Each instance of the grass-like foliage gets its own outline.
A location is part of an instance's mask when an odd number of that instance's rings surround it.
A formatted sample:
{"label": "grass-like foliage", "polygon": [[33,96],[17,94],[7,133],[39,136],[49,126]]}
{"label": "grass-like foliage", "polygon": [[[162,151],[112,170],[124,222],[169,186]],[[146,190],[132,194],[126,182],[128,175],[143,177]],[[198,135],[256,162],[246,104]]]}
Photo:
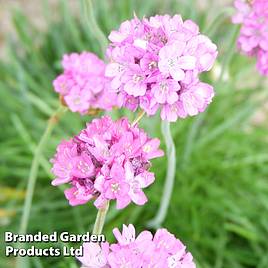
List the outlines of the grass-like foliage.
{"label": "grass-like foliage", "polygon": [[[235,47],[236,27],[230,23],[230,8],[199,10],[195,1],[122,1],[95,1],[96,16],[100,27],[107,35],[111,29],[117,28],[122,20],[132,17],[134,10],[138,17],[167,13],[171,14],[180,13],[185,18],[190,18],[197,22],[200,26],[218,46],[220,54],[214,70],[204,78],[215,86],[216,96],[213,102],[204,114],[172,124],[172,133],[175,141],[177,154],[176,183],[167,217],[164,225],[187,245],[200,268],[241,268],[268,268],[268,156],[267,121],[256,125],[253,119],[257,112],[265,103],[268,94],[264,82],[255,71],[254,62],[238,54]],[[18,231],[23,205],[23,200],[33,153],[49,118],[58,105],[58,99],[52,88],[52,81],[60,71],[60,60],[63,54],[68,52],[88,50],[100,54],[101,48],[86,20],[83,7],[79,16],[75,16],[68,5],[68,1],[61,1],[56,21],[51,19],[49,8],[44,6],[44,14],[47,25],[47,31],[41,32],[31,24],[26,16],[20,11],[14,11],[13,20],[17,35],[8,37],[6,43],[6,59],[0,62],[0,119],[1,123],[0,140],[0,176],[1,192],[0,196],[1,208],[0,220],[1,230]],[[51,186],[50,159],[61,139],[70,137],[80,131],[92,118],[88,116],[82,118],[77,114],[67,112],[56,128],[41,158],[41,164],[33,201],[28,231],[50,233],[54,231],[67,231],[75,233],[82,233],[91,229],[96,215],[95,207],[86,205],[70,208],[60,188]],[[164,159],[154,161],[153,169],[156,175],[156,182],[146,191],[150,201],[143,207],[132,205],[119,213],[112,207],[109,212],[104,230],[111,241],[111,229],[127,223],[134,223],[139,230],[145,229],[145,225],[154,215],[159,204],[165,176]],[[49,263],[55,267],[77,267],[74,258],[33,258],[25,259],[25,267],[48,267]],[[162,146],[165,147],[161,136],[159,115],[152,118],[143,118],[141,125],[154,137],[161,137]],[[1,256],[0,267],[14,267],[14,259]],[[113,111],[113,117],[124,114],[132,117],[129,112]]]}

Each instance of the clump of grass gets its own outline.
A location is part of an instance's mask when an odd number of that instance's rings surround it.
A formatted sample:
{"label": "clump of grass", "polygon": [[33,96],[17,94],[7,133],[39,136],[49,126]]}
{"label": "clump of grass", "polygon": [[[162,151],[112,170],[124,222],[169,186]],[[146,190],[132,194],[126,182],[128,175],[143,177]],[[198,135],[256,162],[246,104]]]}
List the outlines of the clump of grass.
{"label": "clump of grass", "polygon": [[[223,66],[228,79],[224,80],[208,76],[204,78],[215,85],[217,94],[207,113],[172,124],[172,131],[176,145],[177,159],[176,181],[168,216],[164,225],[185,242],[196,259],[198,267],[207,268],[243,267],[250,268],[268,268],[268,244],[266,240],[268,236],[268,186],[267,125],[251,126],[250,119],[255,112],[265,101],[265,90],[262,83],[258,85],[255,81],[258,74],[249,76],[254,70],[254,63],[235,53],[235,47],[229,42],[235,31],[225,14],[221,16],[221,21],[212,27],[208,27],[209,21],[205,13],[199,13],[194,7],[194,1],[186,1],[179,5],[177,1],[96,1],[97,19],[102,30],[106,33],[117,27],[122,20],[131,17],[134,11],[140,16],[166,12],[171,14],[180,13],[186,18],[191,18],[200,23],[202,29],[208,29],[208,35],[218,44],[220,51],[218,66]],[[73,16],[66,1],[61,1],[58,17],[58,21],[52,21],[47,14],[48,32],[39,32],[20,11],[14,12],[14,23],[17,34],[16,41],[11,38],[7,40],[7,60],[0,62],[0,99],[1,141],[0,170],[1,186],[23,194],[26,185],[33,152],[49,117],[58,106],[58,99],[52,88],[51,82],[60,70],[59,60],[65,52],[88,50],[101,54],[100,48],[82,18]],[[68,113],[55,131],[42,157],[30,220],[29,232],[41,231],[47,233],[54,231],[67,231],[77,233],[88,231],[95,218],[96,210],[91,206],[70,207],[64,198],[62,192],[50,185],[51,175],[48,159],[54,154],[55,148],[61,139],[69,137],[78,132],[90,118]],[[162,164],[162,160],[156,160],[153,165],[157,180],[155,184],[147,190],[150,201],[144,207],[130,206],[121,213],[111,208],[104,231],[109,239],[112,228],[128,222],[134,223],[140,230],[144,228],[147,221],[153,217],[158,204],[164,180],[165,168]],[[0,201],[6,214],[5,221],[0,221],[2,231],[7,229],[17,232],[23,205],[22,199],[6,195]],[[75,267],[75,261],[70,258],[30,258],[26,267],[45,267],[49,264],[59,267]],[[161,137],[159,119],[155,117],[142,120],[142,126],[154,136]],[[1,258],[0,267],[13,267],[13,259]],[[219,11],[209,10],[217,18]]]}

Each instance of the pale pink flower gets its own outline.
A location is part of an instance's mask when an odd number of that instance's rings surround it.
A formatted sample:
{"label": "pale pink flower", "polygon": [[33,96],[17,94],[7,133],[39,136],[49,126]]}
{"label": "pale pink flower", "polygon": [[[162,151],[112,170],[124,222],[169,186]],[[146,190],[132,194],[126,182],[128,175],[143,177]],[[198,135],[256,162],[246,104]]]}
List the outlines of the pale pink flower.
{"label": "pale pink flower", "polygon": [[96,268],[116,268],[120,267],[133,268],[147,268],[151,267],[158,268],[195,268],[196,266],[193,260],[191,253],[187,252],[183,243],[165,229],[158,229],[154,237],[149,231],[142,231],[136,238],[136,233],[134,225],[130,224],[127,226],[123,224],[122,234],[117,227],[113,231],[115,237],[118,242],[110,245],[107,242],[101,246],[90,243],[83,243],[84,251],[84,256],[79,258],[78,258],[84,266],[83,267],[91,268],[94,263]]}
{"label": "pale pink flower", "polygon": [[[157,101],[152,92],[153,91],[147,91],[145,95],[141,97],[140,97],[138,101],[141,108],[142,109],[148,114],[146,115],[154,115],[157,111],[159,109],[160,105]],[[128,108],[127,105],[126,107]]]}
{"label": "pale pink flower", "polygon": [[200,82],[196,83],[198,84],[194,84],[189,87],[189,89],[181,93],[180,98],[181,107],[177,108],[180,110],[183,110],[182,114],[193,116],[199,114],[197,113],[203,112],[209,103],[211,102],[214,95],[213,87],[208,84]]}
{"label": "pale pink flower", "polygon": [[107,261],[107,256],[109,252],[109,245],[107,242],[103,243],[100,245],[97,243],[91,242],[87,242],[89,243],[83,243],[83,256],[81,257],[76,257],[83,265],[84,267],[91,268],[101,268],[110,267],[107,265],[108,259]]}
{"label": "pale pink flower", "polygon": [[215,44],[211,42],[211,41],[207,36],[203,35],[200,34],[190,39],[187,44],[185,50],[186,48],[187,54],[197,57],[196,58],[196,69],[200,72],[209,71],[212,67],[214,63],[217,56],[217,48]]}
{"label": "pale pink flower", "polygon": [[195,68],[196,64],[196,58],[192,56],[184,56],[183,53],[186,46],[186,42],[183,42],[177,41],[169,45],[167,45],[162,48],[161,49],[159,53],[159,61],[158,66],[161,73],[165,75],[171,75],[172,78],[176,81],[180,81],[184,79],[185,77],[185,71],[188,70],[192,70]]}
{"label": "pale pink flower", "polygon": [[238,41],[238,46],[241,51],[248,56],[252,56],[257,58],[257,68],[262,75],[267,75],[267,67],[265,67],[266,58],[265,57],[268,51],[268,2],[263,0],[255,0],[248,2],[240,0],[241,1],[235,1],[235,6],[237,10],[237,14],[233,17],[233,23],[242,24]]}
{"label": "pale pink flower", "polygon": [[162,120],[166,120],[171,122],[175,122],[178,118],[179,117],[184,118],[188,115],[185,113],[181,113],[180,110],[181,104],[178,102],[175,103],[171,105],[166,104],[162,106],[161,113],[161,118]]}
{"label": "pale pink flower", "polygon": [[195,268],[196,266],[194,262],[193,263],[193,258],[191,254],[191,253],[184,254],[184,252],[183,250],[169,257],[168,258],[168,268],[182,268],[180,267],[187,268]]}
{"label": "pale pink flower", "polygon": [[154,73],[158,74],[158,55],[156,55],[152,53],[147,53],[141,58],[140,62],[140,66],[145,75],[150,75],[150,77],[154,76]]}
{"label": "pale pink flower", "polygon": [[130,35],[132,27],[130,21],[124,21],[120,26],[119,30],[117,31],[112,31],[109,36],[108,38],[113,42],[122,42]]}
{"label": "pale pink flower", "polygon": [[53,81],[53,85],[56,92],[63,96],[64,96],[68,95],[71,90],[75,85],[75,81],[73,80],[71,75],[66,72],[66,73],[60,75]]}
{"label": "pale pink flower", "polygon": [[86,114],[91,109],[97,109],[110,110],[117,105],[117,96],[111,89],[110,80],[104,76],[105,70],[105,63],[92,53],[88,52],[83,52],[79,54],[75,53],[67,54],[63,56],[62,65],[64,70],[63,74],[59,75],[53,82],[54,90],[59,93],[63,99],[64,103],[74,112],[78,112],[81,114]]}
{"label": "pale pink flower", "polygon": [[77,150],[77,146],[72,140],[70,141],[62,141],[60,145],[57,148],[57,152],[55,156],[51,161],[53,164],[52,172],[57,177],[52,181],[52,185],[57,186],[57,185],[69,182],[72,178],[72,172],[76,163],[72,161],[78,156]]}
{"label": "pale pink flower", "polygon": [[158,103],[163,104],[165,103],[172,104],[178,101],[179,97],[180,84],[175,81],[172,79],[162,79],[160,78],[158,83],[153,86],[152,88],[152,92],[154,97]]}
{"label": "pale pink flower", "polygon": [[127,183],[128,181],[129,189],[129,196],[134,203],[138,205],[143,205],[147,202],[147,198],[142,190],[142,188],[148,187],[150,185],[154,182],[154,174],[150,172],[145,171],[136,176],[135,175],[133,166],[130,162],[126,162],[125,167],[125,176]]}
{"label": "pale pink flower", "polygon": [[95,99],[95,103],[97,108],[104,110],[112,110],[117,105],[118,98],[116,94],[111,90],[110,86],[110,82],[106,82],[105,85],[105,90],[104,90],[100,93],[98,98]]}
{"label": "pale pink flower", "polygon": [[157,250],[170,254],[174,254],[179,251],[179,252],[182,251],[184,252],[186,248],[182,243],[180,240],[176,239],[176,238],[173,234],[169,233],[166,229],[158,229],[154,236],[153,242],[155,243],[156,249]]}
{"label": "pale pink flower", "polygon": [[145,94],[147,86],[146,87],[146,82],[145,77],[142,70],[140,66],[136,64],[132,64],[134,65],[130,65],[128,69],[125,72],[124,79],[121,80],[125,83],[124,87],[124,91],[130,95],[131,95],[135,97],[142,96]]}
{"label": "pale pink flower", "polygon": [[154,174],[148,171],[151,165],[150,159],[163,156],[163,152],[159,148],[160,143],[158,139],[150,139],[144,131],[135,126],[131,126],[127,119],[123,118],[113,122],[111,118],[107,116],[100,119],[95,119],[83,130],[76,136],[68,141],[64,141],[58,146],[56,155],[52,161],[53,165],[52,171],[56,177],[52,182],[54,186],[61,184],[68,183],[71,187],[65,191],[65,196],[73,206],[87,203],[90,200],[95,199],[94,205],[100,208],[109,200],[115,200],[118,209],[124,208],[132,201],[139,205],[143,205],[147,199],[142,189],[147,187],[153,183],[154,179]]}
{"label": "pale pink flower", "polygon": [[134,111],[138,108],[139,104],[139,100],[135,97],[131,95],[129,95],[125,92],[121,92],[118,94],[118,98],[117,100],[120,107],[124,106],[125,107],[132,111]]}
{"label": "pale pink flower", "polygon": [[257,56],[257,68],[260,72],[262,74],[266,76],[268,76],[268,51],[259,51],[258,55]]}
{"label": "pale pink flower", "polygon": [[[141,20],[136,17],[132,20],[123,22],[118,31],[112,31],[109,37],[111,43],[107,51],[107,55],[110,61],[106,68],[105,75],[111,79],[111,87],[118,95],[118,103],[119,107],[123,106],[133,111],[140,107],[149,115],[154,115],[160,108],[162,120],[175,121],[180,117],[191,115],[181,111],[180,95],[189,88],[191,84],[199,82],[199,74],[212,68],[214,62],[217,56],[217,46],[211,42],[209,38],[199,33],[199,27],[193,21],[189,20],[183,21],[180,15],[176,15],[172,17],[168,15],[161,16],[157,15],[148,19],[144,18]],[[201,111],[198,106],[197,111]]]}
{"label": "pale pink flower", "polygon": [[95,168],[91,158],[86,152],[82,152],[80,155],[73,159],[73,164],[72,175],[78,178],[84,178],[91,177],[95,172]]}
{"label": "pale pink flower", "polygon": [[63,57],[62,61],[62,65],[65,71],[73,72],[74,71],[80,74],[81,75],[89,75],[89,74],[98,76],[103,74],[104,68],[103,62],[94,54],[89,52],[82,52],[81,54],[77,53],[65,54]]}
{"label": "pale pink flower", "polygon": [[85,179],[78,179],[74,178],[71,182],[72,187],[64,191],[65,196],[71,206],[81,205],[86,203],[93,198],[96,192],[94,188],[94,186],[92,180],[87,178]]}
{"label": "pale pink flower", "polygon": [[119,246],[127,246],[135,244],[137,245],[138,244],[145,241],[151,241],[153,238],[152,234],[148,231],[144,231],[137,236],[137,238],[136,239],[136,234],[135,227],[131,224],[130,224],[127,226],[123,224],[122,232],[121,234],[118,228],[114,228],[113,231],[113,233],[117,241]]}
{"label": "pale pink flower", "polygon": [[135,60],[133,56],[129,52],[129,48],[127,47],[116,47],[111,50],[108,49],[107,53],[109,57],[113,58],[114,60],[113,62],[109,63],[106,67],[105,72],[105,76],[110,78],[111,80],[111,88],[115,90],[118,90],[122,83],[121,78],[122,80],[125,71],[127,70],[128,64],[135,64]]}
{"label": "pale pink flower", "polygon": [[64,97],[64,99],[71,111],[75,112],[86,111],[89,109],[89,105],[88,105],[92,95],[90,91],[80,89],[79,86],[75,86],[70,90],[69,94]]}
{"label": "pale pink flower", "polygon": [[248,0],[235,0],[234,3],[235,9],[236,7],[237,12],[232,18],[232,22],[236,24],[244,23],[243,22],[244,20],[250,12],[251,9]]}
{"label": "pale pink flower", "polygon": [[130,191],[130,186],[126,179],[125,175],[125,171],[121,165],[114,163],[111,169],[110,175],[110,179],[105,179],[103,183],[103,194],[106,199],[111,200],[116,199],[117,205],[117,209],[121,209],[125,207],[131,202],[131,198],[129,193]]}
{"label": "pale pink flower", "polygon": [[143,154],[147,159],[151,159],[159,157],[161,157],[163,154],[162,150],[160,150],[158,149],[160,145],[160,140],[156,138],[155,138],[148,141],[144,144],[142,148]]}

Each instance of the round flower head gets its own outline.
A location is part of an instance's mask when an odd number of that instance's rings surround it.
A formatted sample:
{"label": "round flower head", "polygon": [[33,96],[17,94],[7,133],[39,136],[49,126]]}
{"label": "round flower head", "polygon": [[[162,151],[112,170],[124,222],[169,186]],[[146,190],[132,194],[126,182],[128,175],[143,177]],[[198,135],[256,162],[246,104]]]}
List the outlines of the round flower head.
{"label": "round flower head", "polygon": [[234,15],[233,19],[233,23],[242,24],[238,41],[238,46],[241,51],[245,54],[249,56],[253,56],[257,58],[257,67],[261,74],[267,75],[268,71],[267,63],[268,61],[268,0],[254,0],[250,1],[242,0],[235,0],[235,6],[237,9],[237,14]]}
{"label": "round flower head", "polygon": [[68,55],[64,55],[62,63],[64,70],[63,74],[59,75],[53,82],[55,91],[59,93],[65,105],[67,105],[71,111],[80,113],[81,114],[86,114],[92,109],[97,109],[110,110],[114,106],[116,106],[116,95],[110,89],[109,91],[110,85],[109,79],[105,78],[104,74],[105,70],[105,63],[92,53],[88,52],[82,52],[81,54],[75,53]]}
{"label": "round flower head", "polygon": [[116,268],[120,267],[141,268],[147,268],[151,267],[158,268],[195,268],[196,266],[194,262],[191,253],[187,252],[183,243],[165,229],[158,229],[154,236],[148,231],[143,231],[136,237],[135,227],[131,224],[127,226],[123,225],[122,234],[116,227],[113,231],[114,235],[118,243],[109,245],[108,242],[103,243],[100,245],[92,243],[83,243],[84,253],[84,257],[77,257],[83,265],[83,267],[91,268]]}
{"label": "round flower head", "polygon": [[173,17],[166,15],[147,18],[141,20],[136,17],[132,20],[123,22],[118,31],[112,31],[109,36],[111,43],[107,51],[110,62],[106,68],[106,76],[111,78],[111,88],[118,94],[119,106],[124,106],[134,111],[139,107],[146,111],[147,115],[152,115],[156,113],[158,109],[161,109],[161,117],[163,120],[176,121],[178,117],[184,118],[190,116],[203,112],[214,96],[213,88],[209,85],[199,81],[199,74],[211,69],[217,55],[217,49],[216,45],[212,43],[208,37],[199,33],[199,28],[193,21],[189,20],[183,21],[180,15],[176,15]]}
{"label": "round flower head", "polygon": [[101,208],[109,200],[116,200],[118,210],[126,207],[131,201],[139,205],[143,205],[147,199],[142,189],[147,187],[154,182],[154,174],[148,171],[151,165],[150,160],[163,155],[162,151],[158,149],[160,142],[158,139],[150,139],[144,131],[135,126],[131,126],[126,118],[119,119],[115,123],[110,117],[106,116],[99,119],[95,119],[83,130],[76,136],[68,141],[64,141],[58,146],[56,155],[52,160],[53,166],[52,171],[56,177],[52,182],[53,186],[66,183],[70,184],[71,188],[65,190],[65,195],[69,202],[73,206],[86,203],[92,199],[96,199],[94,204],[97,208]]}

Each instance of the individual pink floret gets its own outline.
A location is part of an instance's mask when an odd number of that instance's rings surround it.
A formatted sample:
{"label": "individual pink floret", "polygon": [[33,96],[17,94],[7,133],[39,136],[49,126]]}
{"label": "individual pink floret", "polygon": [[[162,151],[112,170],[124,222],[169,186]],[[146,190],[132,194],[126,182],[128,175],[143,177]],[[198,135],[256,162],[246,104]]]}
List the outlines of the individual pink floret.
{"label": "individual pink floret", "polygon": [[[153,17],[140,19],[136,18],[122,23],[118,31],[112,31],[109,36],[111,43],[107,51],[107,55],[110,61],[106,68],[105,75],[111,79],[111,88],[118,94],[119,106],[123,106],[133,111],[139,107],[144,110],[149,115],[154,115],[160,108],[163,120],[175,121],[180,117],[192,116],[203,111],[211,101],[214,94],[210,94],[203,99],[199,96],[201,91],[203,91],[203,83],[199,82],[199,74],[211,69],[218,54],[216,45],[212,43],[210,39],[199,32],[199,27],[193,21],[189,20],[183,21],[180,15],[176,15],[172,17],[168,15],[160,16],[158,15]],[[189,105],[189,99],[185,97],[185,93],[189,90],[189,95],[198,96],[191,104],[193,107],[186,109]],[[199,99],[202,103],[195,103]],[[192,90],[199,91],[195,94]],[[191,86],[194,82],[195,87]]]}
{"label": "individual pink floret", "polygon": [[83,52],[79,54],[75,53],[67,54],[63,56],[62,65],[64,69],[63,74],[59,75],[53,82],[54,90],[59,93],[63,99],[64,103],[68,106],[71,111],[78,112],[82,115],[88,113],[89,110],[94,109],[110,110],[117,105],[117,97],[115,93],[110,90],[110,81],[104,76],[105,68],[105,63],[94,54],[89,52]]}
{"label": "individual pink floret", "polygon": [[172,234],[165,229],[158,229],[154,236],[148,231],[142,231],[136,238],[136,232],[134,226],[131,224],[127,226],[123,225],[122,234],[116,227],[113,231],[115,237],[117,241],[117,243],[109,245],[108,242],[103,243],[100,245],[92,243],[83,243],[84,253],[84,257],[76,257],[82,262],[83,267],[106,268],[116,268],[120,267],[139,268],[147,268],[151,267],[160,268],[195,268],[196,266],[190,253],[186,251],[186,246]]}
{"label": "individual pink floret", "polygon": [[78,260],[82,263],[84,268],[107,268],[110,267],[106,265],[107,263],[107,257],[109,253],[109,245],[107,242],[103,243],[100,245],[97,243],[89,242],[91,243],[84,243],[83,246],[83,256],[81,257],[77,257]]}
{"label": "individual pink floret", "polygon": [[52,181],[52,185],[69,184],[71,187],[65,191],[65,196],[69,201],[70,205],[74,206],[86,203],[93,199],[95,200],[95,206],[99,208],[103,206],[106,201],[116,200],[117,209],[122,209],[132,202],[138,205],[142,205],[147,202],[147,198],[142,190],[150,185],[155,181],[154,173],[148,171],[151,165],[150,159],[163,156],[163,151],[159,149],[160,141],[157,139],[150,139],[145,132],[136,126],[131,126],[125,117],[114,122],[110,117],[106,116],[99,119],[95,119],[83,130],[76,136],[68,141],[62,141],[57,149],[57,153],[51,161],[53,164],[52,172],[57,177]]}

